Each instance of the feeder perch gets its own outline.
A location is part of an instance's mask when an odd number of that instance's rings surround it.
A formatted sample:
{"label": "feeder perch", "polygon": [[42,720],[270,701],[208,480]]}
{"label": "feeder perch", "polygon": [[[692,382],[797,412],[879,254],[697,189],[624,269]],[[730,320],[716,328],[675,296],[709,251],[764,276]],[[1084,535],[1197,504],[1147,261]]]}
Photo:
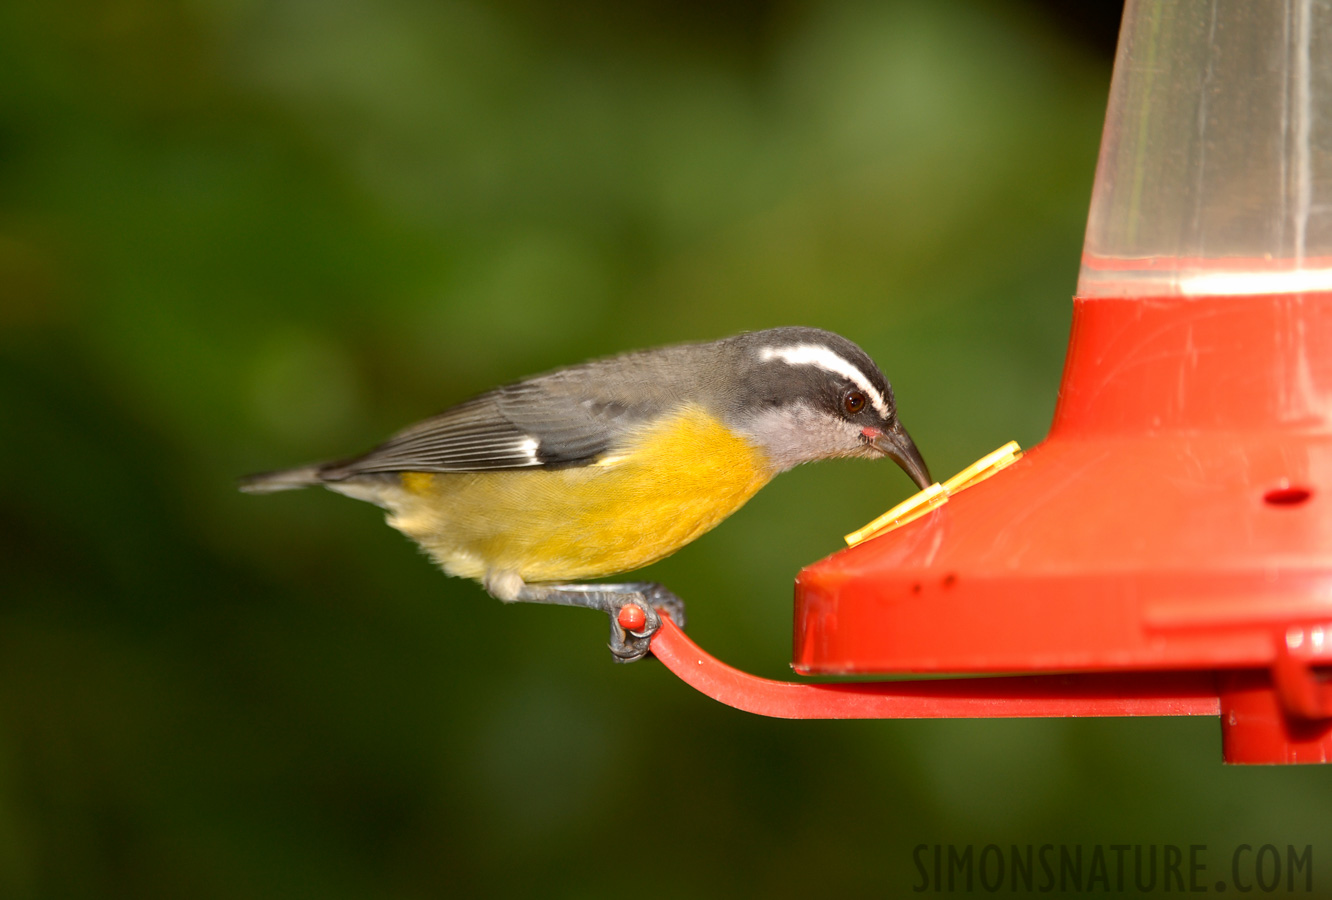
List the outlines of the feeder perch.
{"label": "feeder perch", "polygon": [[1200,715],[1220,717],[1224,759],[1233,763],[1307,763],[1332,759],[1332,0],[1128,0],[1124,13],[1059,398],[1048,438],[989,477],[879,524],[853,546],[803,570],[796,581],[793,666],[807,675],[984,675],[988,677],[827,684],[774,682],[740,673],[709,657],[668,622],[653,640],[652,651],[686,682],[723,702],[764,715],[819,718]]}

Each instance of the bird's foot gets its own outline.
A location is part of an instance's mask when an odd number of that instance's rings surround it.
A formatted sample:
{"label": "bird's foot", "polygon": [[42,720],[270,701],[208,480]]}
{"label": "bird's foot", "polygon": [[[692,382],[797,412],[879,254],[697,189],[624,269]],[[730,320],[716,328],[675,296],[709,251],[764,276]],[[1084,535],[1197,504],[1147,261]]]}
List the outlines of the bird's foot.
{"label": "bird's foot", "polygon": [[636,661],[648,655],[652,638],[662,625],[660,612],[664,612],[681,628],[685,623],[684,601],[660,585],[653,583],[629,583],[625,584],[525,584],[510,594],[511,600],[586,607],[606,612],[610,619],[610,635],[609,648],[615,661],[621,663]]}
{"label": "bird's foot", "polygon": [[652,637],[660,628],[660,615],[649,603],[637,601],[634,595],[620,595],[624,602],[617,607],[613,605],[608,609],[610,628],[610,638],[608,646],[616,663],[627,663],[637,661],[648,654]]}
{"label": "bird's foot", "polygon": [[624,663],[636,661],[648,654],[652,638],[661,627],[661,613],[665,613],[681,628],[685,623],[684,601],[659,584],[649,582],[612,586],[618,589],[608,595],[611,601],[606,611],[610,614],[611,633],[609,647],[616,662]]}

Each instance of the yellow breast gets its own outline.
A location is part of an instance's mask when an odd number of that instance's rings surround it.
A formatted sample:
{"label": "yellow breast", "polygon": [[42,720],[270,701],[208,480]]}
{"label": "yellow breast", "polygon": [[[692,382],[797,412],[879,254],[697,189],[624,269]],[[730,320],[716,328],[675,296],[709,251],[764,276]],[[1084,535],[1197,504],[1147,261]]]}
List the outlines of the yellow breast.
{"label": "yellow breast", "polygon": [[765,455],[749,441],[736,436],[700,408],[686,407],[680,413],[643,431],[616,452],[593,465],[559,470],[523,470],[468,474],[405,473],[399,501],[390,500],[389,523],[420,543],[449,574],[480,579],[489,571],[513,571],[529,582],[563,581],[612,575],[637,569],[665,557],[711,529],[740,507],[775,475]]}

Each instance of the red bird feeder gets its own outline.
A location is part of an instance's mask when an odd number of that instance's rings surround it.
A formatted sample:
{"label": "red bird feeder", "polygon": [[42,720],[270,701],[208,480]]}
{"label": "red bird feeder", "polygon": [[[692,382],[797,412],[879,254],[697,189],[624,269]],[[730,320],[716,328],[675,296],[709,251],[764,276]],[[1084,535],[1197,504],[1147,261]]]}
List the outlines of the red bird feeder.
{"label": "red bird feeder", "polygon": [[685,680],[722,701],[762,714],[792,717],[946,717],[1220,715],[1225,760],[1234,763],[1322,763],[1332,758],[1332,113],[1332,0],[1287,4],[1227,0],[1129,0],[1125,9],[1060,395],[1049,438],[1011,465],[913,519],[803,570],[796,583],[794,666],[801,674],[1001,673],[1015,677],[834,684],[776,683],[739,673],[703,654],[669,623],[653,641],[653,651]]}

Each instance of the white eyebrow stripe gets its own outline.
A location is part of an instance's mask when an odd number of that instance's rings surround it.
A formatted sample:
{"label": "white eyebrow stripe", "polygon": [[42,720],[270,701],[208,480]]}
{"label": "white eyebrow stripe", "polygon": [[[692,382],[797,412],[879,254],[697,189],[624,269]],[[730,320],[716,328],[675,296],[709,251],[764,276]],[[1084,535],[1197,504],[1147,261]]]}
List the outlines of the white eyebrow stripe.
{"label": "white eyebrow stripe", "polygon": [[826,347],[814,344],[798,344],[782,347],[765,347],[760,352],[761,359],[768,360],[779,358],[791,365],[813,365],[848,379],[867,395],[876,411],[885,418],[889,416],[889,411],[883,396],[860,369],[847,360]]}

